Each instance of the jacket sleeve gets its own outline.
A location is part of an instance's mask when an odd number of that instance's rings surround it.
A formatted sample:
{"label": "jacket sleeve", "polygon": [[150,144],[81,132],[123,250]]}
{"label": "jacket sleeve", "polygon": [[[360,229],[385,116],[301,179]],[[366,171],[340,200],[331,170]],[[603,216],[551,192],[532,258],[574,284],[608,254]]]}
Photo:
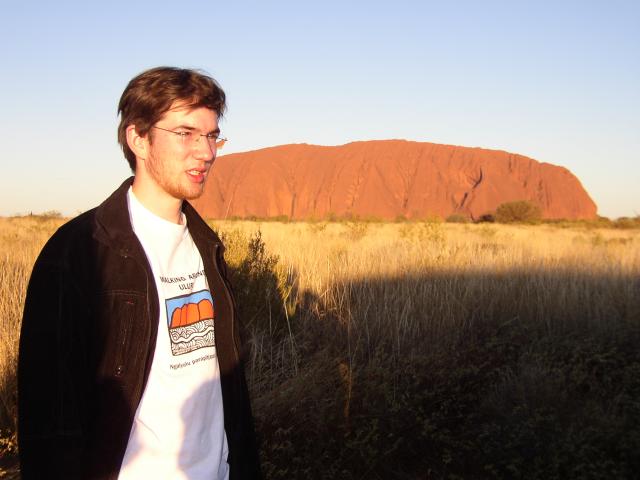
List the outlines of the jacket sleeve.
{"label": "jacket sleeve", "polygon": [[229,269],[224,257],[224,247],[216,250],[215,254],[215,260],[217,267],[217,269],[228,292],[231,302],[231,307],[234,312],[235,321],[234,330],[234,341],[242,359],[244,360],[246,352],[243,351],[243,340],[245,337],[243,329],[243,324],[239,320],[239,313],[237,305],[235,292],[232,284],[230,280]]}
{"label": "jacket sleeve", "polygon": [[28,287],[21,329],[18,368],[18,439],[22,478],[74,479],[82,477],[84,432],[82,420],[85,402],[81,402],[83,385],[80,379],[86,364],[79,357],[78,333],[76,329],[84,298],[64,263],[58,260],[47,260],[46,247],[34,266]]}

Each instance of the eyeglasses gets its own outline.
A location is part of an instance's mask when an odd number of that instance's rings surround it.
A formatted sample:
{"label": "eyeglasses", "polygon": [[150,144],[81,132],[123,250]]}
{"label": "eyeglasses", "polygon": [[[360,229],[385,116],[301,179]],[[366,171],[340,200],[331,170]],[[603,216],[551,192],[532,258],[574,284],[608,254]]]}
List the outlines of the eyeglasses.
{"label": "eyeglasses", "polygon": [[191,147],[200,140],[200,137],[205,137],[212,149],[221,149],[228,139],[219,136],[219,132],[214,132],[206,134],[201,134],[191,130],[184,130],[176,131],[163,128],[162,127],[152,126],[154,128],[177,135],[182,143],[186,147]]}

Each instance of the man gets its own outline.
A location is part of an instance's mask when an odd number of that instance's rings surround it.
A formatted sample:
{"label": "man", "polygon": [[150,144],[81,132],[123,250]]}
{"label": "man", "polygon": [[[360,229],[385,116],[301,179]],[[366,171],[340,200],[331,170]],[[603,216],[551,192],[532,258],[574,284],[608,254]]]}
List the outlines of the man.
{"label": "man", "polygon": [[118,138],[134,175],[100,205],[63,225],[47,243],[35,264],[27,292],[20,342],[18,378],[19,396],[19,448],[23,478],[154,478],[225,479],[258,478],[260,474],[247,389],[240,357],[239,327],[227,278],[221,241],[187,202],[201,195],[221,141],[218,121],[225,110],[225,94],[212,78],[191,70],[161,67],[144,72],[130,81],[120,100]]}

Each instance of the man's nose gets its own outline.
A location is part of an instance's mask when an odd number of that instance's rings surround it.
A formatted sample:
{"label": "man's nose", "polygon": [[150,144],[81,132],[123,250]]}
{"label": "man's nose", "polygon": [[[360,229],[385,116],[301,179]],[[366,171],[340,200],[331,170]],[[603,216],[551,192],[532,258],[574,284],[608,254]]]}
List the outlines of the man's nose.
{"label": "man's nose", "polygon": [[217,153],[217,148],[214,142],[213,146],[210,141],[205,136],[201,135],[196,141],[194,145],[196,153],[197,158],[209,161],[215,158]]}

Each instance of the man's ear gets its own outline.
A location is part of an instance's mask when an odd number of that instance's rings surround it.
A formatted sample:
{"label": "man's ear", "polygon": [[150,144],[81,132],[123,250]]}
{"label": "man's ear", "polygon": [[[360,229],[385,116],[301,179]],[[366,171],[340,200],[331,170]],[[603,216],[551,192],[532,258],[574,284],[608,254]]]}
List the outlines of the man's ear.
{"label": "man's ear", "polygon": [[146,160],[148,153],[148,148],[149,144],[147,136],[141,136],[137,131],[134,125],[129,125],[126,129],[126,135],[127,143],[129,147],[135,155],[137,159]]}

